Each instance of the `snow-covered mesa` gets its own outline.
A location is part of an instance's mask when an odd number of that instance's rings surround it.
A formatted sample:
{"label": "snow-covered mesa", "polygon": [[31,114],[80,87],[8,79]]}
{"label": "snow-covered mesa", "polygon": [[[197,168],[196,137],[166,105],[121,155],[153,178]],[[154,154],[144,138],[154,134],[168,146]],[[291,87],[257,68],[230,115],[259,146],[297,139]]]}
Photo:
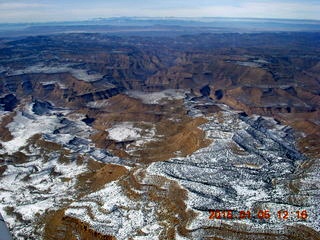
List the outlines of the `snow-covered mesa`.
{"label": "snow-covered mesa", "polygon": [[75,78],[88,82],[93,82],[103,78],[103,75],[98,73],[91,74],[90,75],[86,69],[79,69],[74,66],[71,64],[62,65],[54,66],[47,66],[42,64],[38,64],[22,69],[14,70],[10,70],[8,73],[9,77],[11,75],[18,75],[32,73],[44,73],[48,74],[70,72]]}
{"label": "snow-covered mesa", "polygon": [[34,135],[40,133],[49,133],[53,131],[59,123],[59,121],[56,116],[39,116],[32,113],[32,105],[30,105],[25,108],[23,112],[17,112],[17,115],[14,117],[13,122],[9,123],[7,126],[13,137],[13,139],[9,141],[5,142],[0,142],[5,149],[0,152],[6,152],[11,154],[17,151],[22,147],[26,145],[28,139]]}
{"label": "snow-covered mesa", "polygon": [[140,132],[141,134],[141,129],[133,126],[133,123],[125,122],[126,123],[117,124],[112,127],[113,128],[108,129],[109,137],[111,139],[117,141],[123,141],[128,140],[126,141],[132,140],[136,140],[140,138],[141,137]]}
{"label": "snow-covered mesa", "polygon": [[[140,145],[147,142],[152,141],[155,135],[155,131],[154,126],[152,126],[147,129],[143,129],[137,126],[135,126],[135,123],[131,122],[124,122],[122,123],[116,124],[107,130],[109,134],[109,138],[116,141],[120,142],[125,141],[136,141],[136,145]],[[147,125],[149,124],[145,123],[143,123]]]}
{"label": "snow-covered mesa", "polygon": [[181,90],[170,89],[166,90],[158,92],[146,93],[138,91],[128,91],[127,94],[132,97],[135,98],[142,100],[143,103],[148,104],[158,104],[162,102],[160,101],[167,100],[175,100],[184,99],[185,97],[186,92],[185,90]]}

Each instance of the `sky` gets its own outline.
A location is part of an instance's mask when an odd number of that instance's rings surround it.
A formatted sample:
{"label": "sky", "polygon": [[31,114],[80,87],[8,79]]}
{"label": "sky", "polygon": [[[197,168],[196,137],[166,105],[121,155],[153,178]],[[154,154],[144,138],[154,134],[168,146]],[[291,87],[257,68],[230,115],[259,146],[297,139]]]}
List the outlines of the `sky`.
{"label": "sky", "polygon": [[83,0],[0,0],[0,23],[35,22],[39,22],[85,20],[96,18],[120,17],[124,16],[129,17],[227,17],[261,18],[309,19],[320,20],[320,0],[91,0],[87,1]]}

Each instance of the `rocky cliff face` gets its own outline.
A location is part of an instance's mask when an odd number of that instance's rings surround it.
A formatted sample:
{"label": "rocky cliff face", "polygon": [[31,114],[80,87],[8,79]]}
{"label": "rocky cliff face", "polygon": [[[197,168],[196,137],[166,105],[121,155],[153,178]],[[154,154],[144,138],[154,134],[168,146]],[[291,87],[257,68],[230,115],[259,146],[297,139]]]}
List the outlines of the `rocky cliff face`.
{"label": "rocky cliff face", "polygon": [[[2,49],[3,60],[2,83],[0,87],[0,93],[14,93],[22,95],[30,95],[41,92],[42,96],[59,94],[68,101],[102,99],[129,89],[151,91],[173,88],[178,89],[191,89],[199,93],[200,89],[207,85],[211,89],[212,97],[234,105],[245,105],[249,110],[267,113],[315,112],[319,107],[319,94],[318,69],[319,61],[316,34],[309,33],[309,38],[296,32],[296,35],[280,34],[245,35],[241,36],[232,34],[224,35],[193,36],[163,39],[145,39],[137,37],[130,39],[123,39],[116,37],[106,37],[102,35],[90,34],[47,37],[32,37],[22,40],[9,42]],[[277,45],[265,45],[271,40],[278,39]],[[229,42],[236,38],[238,42],[236,48]],[[179,44],[179,48],[175,48],[175,44]],[[15,57],[16,61],[9,61]],[[11,51],[14,46],[17,50]],[[219,97],[215,94],[220,92]],[[189,43],[198,40],[199,42]]]}

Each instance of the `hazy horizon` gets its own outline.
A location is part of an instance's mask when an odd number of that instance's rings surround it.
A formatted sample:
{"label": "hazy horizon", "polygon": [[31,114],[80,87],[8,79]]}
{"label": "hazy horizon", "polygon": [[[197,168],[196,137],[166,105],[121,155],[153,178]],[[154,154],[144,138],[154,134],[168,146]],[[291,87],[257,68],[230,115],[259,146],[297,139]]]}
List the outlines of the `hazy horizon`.
{"label": "hazy horizon", "polygon": [[77,1],[65,0],[58,0],[54,1],[46,0],[18,0],[14,2],[7,0],[0,0],[0,23],[31,23],[52,22],[75,21],[84,21],[99,18],[128,17],[183,18],[240,18],[273,19],[312,20],[320,20],[320,5],[318,0],[303,1],[301,0],[281,0],[277,1],[273,0],[268,1],[264,0],[244,0],[240,1],[232,0],[221,0],[215,1],[205,0],[200,3],[194,0],[164,0],[160,2],[152,0],[150,1],[137,0],[133,3],[129,0],[111,0],[107,2],[99,0],[93,0],[89,2],[82,0]]}
{"label": "hazy horizon", "polygon": [[204,22],[202,23],[209,22],[207,23],[214,22],[218,22],[220,21],[227,22],[236,20],[240,22],[251,21],[261,22],[259,21],[274,22],[303,22],[314,23],[312,22],[320,23],[320,19],[304,19],[282,18],[261,18],[239,17],[174,17],[170,16],[166,17],[158,17],[138,16],[140,17],[134,16],[119,16],[117,17],[98,17],[80,20],[57,20],[39,21],[27,22],[29,21],[23,22],[0,22],[1,25],[6,24],[10,25],[14,25],[19,24],[17,25],[34,24],[48,24],[71,23],[91,22],[96,23],[104,21],[110,21],[116,22],[117,20],[121,21],[126,20],[148,21],[148,20],[171,21],[177,20],[178,21],[185,21]]}

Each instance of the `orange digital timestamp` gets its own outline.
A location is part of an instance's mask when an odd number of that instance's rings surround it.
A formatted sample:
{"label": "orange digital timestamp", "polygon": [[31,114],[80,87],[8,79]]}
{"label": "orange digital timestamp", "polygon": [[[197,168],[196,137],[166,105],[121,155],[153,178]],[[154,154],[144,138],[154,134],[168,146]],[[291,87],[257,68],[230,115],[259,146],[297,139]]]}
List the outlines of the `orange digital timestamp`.
{"label": "orange digital timestamp", "polygon": [[[213,209],[209,210],[209,218],[210,220],[219,219],[246,219],[257,218],[261,220],[267,220],[271,218],[273,213],[271,213],[269,209],[261,210],[257,210],[259,211],[253,213],[249,210],[243,210],[239,211],[231,210],[217,210],[219,209],[211,210]],[[281,210],[277,211],[277,218],[281,220],[286,220],[290,218],[295,218],[298,220],[305,220],[308,218],[308,214],[306,210],[301,210],[293,212],[291,212],[284,210]]]}
{"label": "orange digital timestamp", "polygon": [[289,219],[290,215],[294,214],[295,215],[297,219],[304,220],[306,220],[308,218],[308,214],[306,210],[297,211],[293,212],[290,212],[286,210],[279,210],[277,213],[278,218],[281,219],[285,220]]}

